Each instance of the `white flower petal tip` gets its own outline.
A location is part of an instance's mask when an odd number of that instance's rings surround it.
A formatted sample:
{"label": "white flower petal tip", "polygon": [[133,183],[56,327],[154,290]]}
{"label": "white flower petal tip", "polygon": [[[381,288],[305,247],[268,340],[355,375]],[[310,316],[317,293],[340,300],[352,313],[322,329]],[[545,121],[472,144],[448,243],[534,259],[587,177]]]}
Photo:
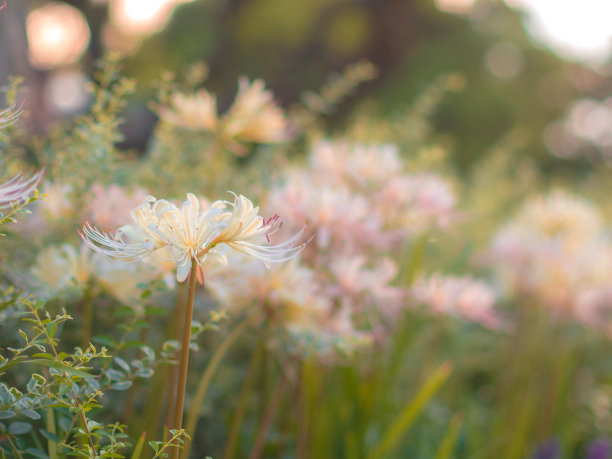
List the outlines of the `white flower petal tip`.
{"label": "white flower petal tip", "polygon": [[110,234],[93,227],[87,220],[78,232],[84,242],[88,247],[97,252],[112,258],[116,258],[126,261],[135,261],[148,255],[153,250],[152,245],[146,242],[140,243],[129,243],[122,240],[119,233],[114,238]]}
{"label": "white flower petal tip", "polygon": [[[16,122],[23,113],[24,102],[20,105],[14,105],[0,112],[0,129],[7,127]],[[0,10],[6,6],[6,2],[0,9]]]}
{"label": "white flower petal tip", "polygon": [[0,210],[12,207],[13,203],[21,204],[23,201],[27,200],[34,191],[40,182],[44,174],[44,169],[27,178],[24,177],[20,174],[18,174],[10,180],[0,186]]}

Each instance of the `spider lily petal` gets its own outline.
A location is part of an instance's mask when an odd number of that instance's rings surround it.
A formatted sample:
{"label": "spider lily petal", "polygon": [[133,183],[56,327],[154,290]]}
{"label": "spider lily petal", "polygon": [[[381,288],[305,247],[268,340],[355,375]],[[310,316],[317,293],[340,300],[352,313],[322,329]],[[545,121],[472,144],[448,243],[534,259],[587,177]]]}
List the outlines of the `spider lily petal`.
{"label": "spider lily petal", "polygon": [[23,104],[19,106],[14,105],[0,112],[0,129],[7,127],[17,121],[19,117],[23,112]]}
{"label": "spider lily petal", "polygon": [[17,174],[14,178],[5,183],[0,186],[0,209],[10,208],[14,202],[20,203],[26,200],[29,196],[36,188],[43,176],[45,170],[41,170],[28,178],[23,177],[21,174]]}

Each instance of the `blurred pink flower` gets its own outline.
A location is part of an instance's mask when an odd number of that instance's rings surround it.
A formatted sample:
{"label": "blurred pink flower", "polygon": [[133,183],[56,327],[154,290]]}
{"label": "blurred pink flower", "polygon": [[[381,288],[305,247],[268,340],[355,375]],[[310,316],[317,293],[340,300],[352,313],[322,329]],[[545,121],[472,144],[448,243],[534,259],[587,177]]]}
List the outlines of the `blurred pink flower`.
{"label": "blurred pink flower", "polygon": [[376,202],[380,203],[377,209],[386,225],[393,227],[403,228],[410,234],[416,234],[436,228],[446,229],[457,219],[456,198],[447,182],[435,175],[426,173],[414,175],[406,175],[387,182],[383,188],[375,195]]}
{"label": "blurred pink flower", "polygon": [[112,230],[116,229],[123,225],[129,219],[132,209],[136,207],[146,199],[147,193],[143,190],[138,188],[129,192],[124,188],[116,184],[112,184],[106,187],[99,184],[94,184],[91,189],[94,195],[94,197],[87,207],[87,218],[100,227]]}
{"label": "blurred pink flower", "polygon": [[358,313],[375,308],[387,319],[396,318],[403,307],[406,297],[406,290],[391,285],[397,274],[397,266],[390,258],[380,258],[373,268],[366,267],[367,261],[363,256],[337,256],[330,261],[330,270],[332,274],[330,293],[339,298],[341,304],[350,305],[353,313]]}
{"label": "blurred pink flower", "polygon": [[[288,179],[284,186],[273,188],[267,200],[267,208],[274,209],[284,216],[287,229],[295,229],[303,226],[304,222],[308,222],[308,228],[311,234],[316,234],[315,243],[317,248],[325,250],[332,248],[381,247],[389,246],[389,239],[380,229],[381,225],[378,219],[371,211],[370,203],[362,196],[352,193],[345,187],[332,187],[324,185],[317,185],[311,182],[306,174],[294,173]],[[314,246],[309,251],[315,250]]]}
{"label": "blurred pink flower", "polygon": [[314,144],[309,159],[309,165],[315,177],[320,177],[323,181],[348,185],[355,191],[363,191],[367,189],[377,190],[389,181],[402,174],[403,165],[399,157],[397,149],[394,145],[386,144],[374,144],[356,143],[340,140],[334,141],[320,141]]}
{"label": "blurred pink flower", "polygon": [[559,313],[568,315],[577,314],[578,300],[583,292],[609,286],[612,279],[612,246],[606,234],[597,209],[585,200],[564,192],[557,191],[548,195],[532,199],[526,203],[515,218],[498,232],[493,239],[487,256],[506,291],[509,296],[528,295],[541,304]]}
{"label": "blurred pink flower", "polygon": [[496,297],[492,287],[483,281],[475,279],[470,276],[457,277],[453,276],[443,276],[439,274],[435,274],[430,277],[418,279],[411,289],[411,294],[416,305],[425,305],[436,315],[447,315],[478,323],[486,327],[494,329],[500,328],[503,324],[498,314],[494,308]]}
{"label": "blurred pink flower", "polygon": [[604,288],[596,288],[583,291],[579,294],[576,302],[575,315],[578,320],[590,327],[596,329],[601,330],[612,338],[612,285]]}

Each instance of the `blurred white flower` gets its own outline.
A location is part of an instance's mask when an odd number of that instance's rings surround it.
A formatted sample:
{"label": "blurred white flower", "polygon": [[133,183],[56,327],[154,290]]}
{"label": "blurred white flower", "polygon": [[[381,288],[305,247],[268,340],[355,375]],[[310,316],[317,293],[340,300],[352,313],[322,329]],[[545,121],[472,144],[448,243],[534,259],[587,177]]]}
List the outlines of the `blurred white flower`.
{"label": "blurred white flower", "polygon": [[199,130],[208,131],[217,135],[219,141],[223,143],[229,150],[238,155],[243,156],[247,151],[242,143],[276,143],[288,140],[288,131],[287,120],[283,112],[274,102],[272,92],[265,89],[265,84],[262,79],[251,82],[243,76],[239,81],[239,89],[233,104],[228,111],[221,118],[217,115],[216,97],[203,89],[192,95],[177,92],[170,96],[170,106],[162,108],[160,115],[166,122],[190,130]]}
{"label": "blurred white flower", "polygon": [[170,107],[162,109],[161,116],[166,122],[191,130],[204,130],[213,131],[217,128],[218,122],[216,100],[215,96],[210,94],[205,90],[200,90],[192,96],[178,92],[171,95],[170,103]]}
{"label": "blurred white flower", "polygon": [[282,111],[274,102],[272,92],[265,89],[265,82],[260,79],[251,82],[245,77],[240,77],[239,82],[239,90],[234,102],[229,111],[224,118],[224,130],[226,135],[239,141],[262,143],[275,143],[287,140],[287,121]]}
{"label": "blurred white flower", "polygon": [[43,291],[47,294],[53,296],[69,288],[84,289],[93,275],[94,265],[91,253],[84,245],[78,248],[68,244],[64,244],[57,246],[50,246],[41,251],[34,264],[31,268],[31,272],[35,277]]}

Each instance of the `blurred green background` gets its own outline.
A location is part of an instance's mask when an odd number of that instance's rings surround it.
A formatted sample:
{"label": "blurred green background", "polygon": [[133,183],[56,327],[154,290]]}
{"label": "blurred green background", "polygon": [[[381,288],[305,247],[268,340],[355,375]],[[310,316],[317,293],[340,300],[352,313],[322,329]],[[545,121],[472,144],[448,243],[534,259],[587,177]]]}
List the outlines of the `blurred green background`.
{"label": "blurred green background", "polygon": [[[286,107],[299,101],[305,90],[317,90],[331,74],[363,58],[377,65],[380,77],[362,86],[325,119],[329,133],[343,126],[354,111],[366,106],[373,116],[399,116],[437,76],[451,72],[461,75],[465,83],[461,91],[447,95],[430,115],[436,141],[448,150],[455,166],[463,172],[503,139],[511,139],[516,154],[534,158],[543,172],[574,175],[607,164],[612,154],[612,104],[605,101],[612,91],[606,59],[599,59],[596,66],[565,60],[531,38],[524,28],[530,20],[530,11],[515,7],[521,2],[450,0],[318,0],[303,1],[267,0],[78,0],[58,2],[12,0],[0,15],[0,81],[5,82],[10,74],[24,75],[29,92],[25,97],[33,131],[45,132],[60,118],[86,109],[87,97],[75,95],[91,73],[93,62],[112,49],[125,55],[125,73],[138,81],[138,91],[126,112],[125,141],[122,146],[143,151],[156,119],[145,105],[165,71],[183,72],[187,64],[200,60],[209,66],[206,88],[217,94],[220,109],[227,107],[234,96],[239,75],[265,79],[280,104]],[[42,56],[53,56],[54,46],[61,48],[62,39],[45,30],[44,21],[31,21],[31,13],[64,5],[78,9],[87,24],[89,39],[82,53],[56,62],[36,62],[36,40],[44,42]],[[55,20],[56,27],[70,15],[60,13]],[[72,47],[79,39],[63,37]]]}

